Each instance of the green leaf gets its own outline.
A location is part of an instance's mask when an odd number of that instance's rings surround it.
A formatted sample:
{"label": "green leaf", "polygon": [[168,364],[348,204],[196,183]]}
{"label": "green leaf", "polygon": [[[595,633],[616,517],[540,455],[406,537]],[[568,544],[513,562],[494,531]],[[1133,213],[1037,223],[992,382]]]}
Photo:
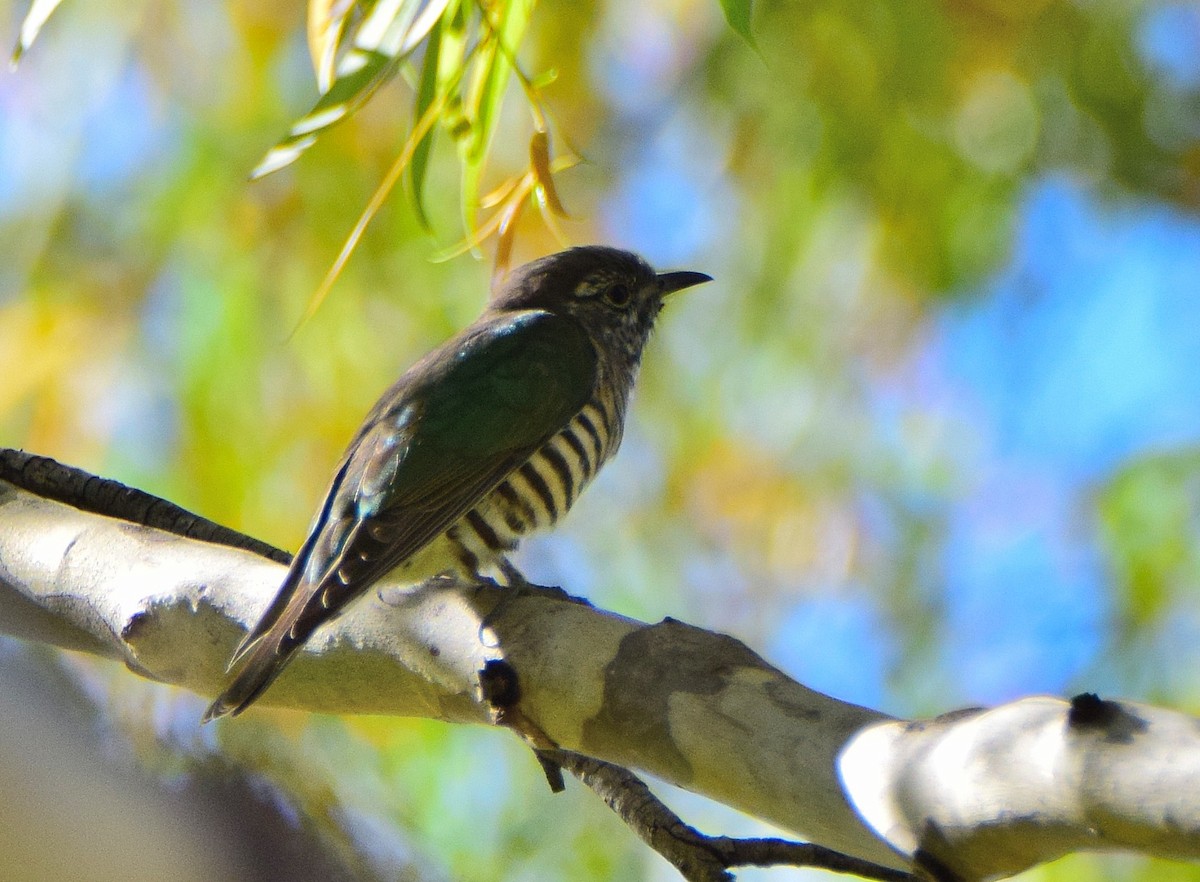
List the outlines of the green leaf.
{"label": "green leaf", "polygon": [[410,163],[416,148],[432,129],[445,107],[445,97],[438,95],[420,118],[416,121],[403,148],[368,203],[320,285],[310,298],[304,315],[294,330],[293,334],[314,314],[338,278],[363,235],[367,226],[377,213]]}
{"label": "green leaf", "polygon": [[289,165],[314,143],[321,132],[350,115],[396,72],[399,62],[416,48],[428,35],[447,7],[449,0],[430,0],[424,4],[419,0],[378,0],[356,31],[352,47],[337,64],[336,77],[329,89],[316,103],[311,111],[293,125],[285,138],[272,148],[250,175],[253,180]]}
{"label": "green leaf", "polygon": [[45,23],[58,6],[62,0],[34,0],[22,24],[18,42],[12,54],[10,64],[15,69],[23,55],[32,45]]}
{"label": "green leaf", "polygon": [[741,36],[752,49],[759,50],[751,30],[752,0],[719,0],[727,22],[731,29]]}
{"label": "green leaf", "polygon": [[[434,25],[430,33],[414,107],[414,126],[426,112],[433,101],[437,90],[439,63],[442,33],[442,20]],[[432,127],[415,148],[409,168],[409,174],[412,191],[412,204],[419,221],[428,232],[431,228],[424,202],[424,183],[435,132]]]}
{"label": "green leaf", "polygon": [[289,165],[314,143],[321,132],[348,116],[368,99],[373,91],[395,72],[395,59],[381,53],[353,49],[343,60],[353,58],[359,66],[354,72],[337,78],[329,90],[316,103],[310,111],[290,128],[287,136],[273,147],[251,173],[251,179],[257,179]]}
{"label": "green leaf", "polygon": [[471,120],[471,135],[460,143],[463,172],[461,197],[464,222],[468,237],[475,228],[481,178],[513,64],[515,47],[519,45],[536,5],[536,0],[510,0],[500,7],[498,15],[484,26],[492,28],[476,65],[467,103],[467,113]]}
{"label": "green leaf", "polygon": [[309,0],[307,20],[307,38],[318,86],[318,91],[323,94],[328,91],[334,80],[336,56],[350,15],[356,4],[339,0]]}

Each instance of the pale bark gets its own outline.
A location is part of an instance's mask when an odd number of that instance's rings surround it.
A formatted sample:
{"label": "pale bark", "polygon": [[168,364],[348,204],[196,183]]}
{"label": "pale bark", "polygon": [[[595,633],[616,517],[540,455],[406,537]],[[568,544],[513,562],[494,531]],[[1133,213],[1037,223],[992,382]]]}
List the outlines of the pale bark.
{"label": "pale bark", "polygon": [[[1194,718],[1161,709],[1093,700],[1027,699],[988,711],[967,711],[920,723],[905,722],[816,693],[784,676],[735,639],[670,620],[647,625],[549,594],[441,581],[415,589],[385,587],[319,632],[260,702],[331,713],[376,713],[427,717],[462,723],[496,722],[498,706],[481,695],[480,674],[490,663],[516,675],[517,691],[500,699],[499,716],[536,746],[561,748],[647,772],[730,805],[824,846],[888,866],[913,869],[938,878],[974,879],[1011,873],[1077,848],[1124,848],[1157,855],[1200,858],[1200,726]],[[282,577],[283,567],[256,554],[86,512],[0,481],[0,631],[121,660],[135,673],[211,696],[221,689],[230,649],[265,606]]]}

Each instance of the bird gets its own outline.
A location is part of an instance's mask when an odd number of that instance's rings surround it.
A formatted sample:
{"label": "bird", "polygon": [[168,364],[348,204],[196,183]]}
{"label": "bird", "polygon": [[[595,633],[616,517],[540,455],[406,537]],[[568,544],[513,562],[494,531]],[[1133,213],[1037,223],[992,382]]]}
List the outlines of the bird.
{"label": "bird", "polygon": [[695,271],[657,272],[638,255],[606,245],[575,246],[511,270],[476,321],[411,366],[376,402],[344,452],[308,534],[268,608],[235,651],[228,670],[237,672],[205,712],[204,721],[244,711],[270,686],[317,628],[336,617],[383,578],[414,586],[446,573],[508,585],[525,582],[508,558],[523,536],[559,522],[621,443],[629,397],[654,323],[667,295],[712,280]]}

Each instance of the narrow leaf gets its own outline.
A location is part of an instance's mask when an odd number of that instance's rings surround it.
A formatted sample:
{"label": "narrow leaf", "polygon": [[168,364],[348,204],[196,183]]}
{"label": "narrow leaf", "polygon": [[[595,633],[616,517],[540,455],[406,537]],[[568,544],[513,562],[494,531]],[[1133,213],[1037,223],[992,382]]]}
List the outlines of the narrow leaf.
{"label": "narrow leaf", "polygon": [[272,148],[251,174],[252,179],[260,178],[291,163],[313,144],[322,131],[350,115],[395,73],[400,61],[426,37],[450,0],[431,0],[424,6],[413,0],[379,0],[355,33],[352,49],[337,63],[335,79],[310,112],[294,124],[285,138]]}
{"label": "narrow leaf", "polygon": [[399,155],[372,196],[323,280],[309,300],[303,315],[293,330],[292,336],[313,316],[340,275],[369,224],[397,183],[410,162],[417,146],[434,125],[446,102],[445,96],[439,96],[430,105],[423,116],[414,126]]}
{"label": "narrow leaf", "polygon": [[348,17],[354,6],[354,0],[309,0],[307,20],[307,39],[320,94],[328,91],[334,80],[336,54],[344,33]]}
{"label": "narrow leaf", "polygon": [[481,209],[489,209],[505,202],[516,187],[522,184],[528,173],[524,173],[508,179],[491,192],[480,198],[479,205]]}
{"label": "narrow leaf", "polygon": [[[563,249],[569,245],[569,240],[559,224],[554,212],[547,206],[546,190],[539,186],[534,189],[537,197],[539,211],[547,227]],[[577,165],[581,161],[577,156],[571,155],[556,159],[550,165],[549,170],[552,175]]]}
{"label": "narrow leaf", "polygon": [[511,203],[503,213],[497,231],[498,237],[495,258],[491,280],[491,286],[494,291],[499,282],[506,276],[511,262],[512,249],[515,237],[516,222],[519,218],[527,201],[523,198]]}
{"label": "narrow leaf", "polygon": [[[547,207],[544,199],[539,197],[537,201],[539,210],[544,222],[551,233],[562,248],[568,247],[570,243],[558,220],[553,213]],[[540,187],[537,192],[541,192]]]}
{"label": "narrow leaf", "polygon": [[544,130],[539,129],[532,135],[530,147],[531,168],[537,181],[539,195],[551,212],[563,218],[569,217],[557,193],[551,169],[549,134]]}
{"label": "narrow leaf", "polygon": [[512,68],[514,52],[524,34],[537,0],[511,0],[501,7],[497,20],[491,20],[485,7],[485,25],[491,32],[485,39],[469,94],[467,112],[471,120],[471,136],[462,143],[463,176],[461,193],[464,224],[469,236],[475,225],[480,181]]}
{"label": "narrow leaf", "polygon": [[731,29],[741,36],[750,47],[758,51],[757,45],[751,30],[752,0],[719,0],[727,22]]}
{"label": "narrow leaf", "polygon": [[482,172],[484,151],[478,145],[486,140],[480,137],[481,127],[481,98],[485,90],[482,84],[489,82],[497,61],[496,38],[494,34],[481,42],[481,50],[475,64],[473,81],[463,110],[470,127],[459,143],[462,177],[460,189],[461,206],[464,226],[468,239],[473,235],[476,223],[478,197]]}
{"label": "narrow leaf", "polygon": [[[442,262],[476,249],[494,233],[499,232],[503,235],[509,231],[511,223],[510,215],[516,217],[512,206],[525,201],[532,192],[540,192],[534,172],[530,169],[520,175],[508,179],[495,190],[480,200],[480,208],[498,208],[485,222],[457,243],[437,253],[430,258],[433,263]],[[552,215],[544,206],[544,200],[539,196],[538,203],[543,217],[556,239],[566,247],[568,240]],[[554,159],[550,165],[551,174],[557,174],[580,163],[578,156],[567,156]],[[497,262],[503,256],[501,248],[511,249],[511,242],[498,244]]]}
{"label": "narrow leaf", "polygon": [[411,52],[429,33],[446,10],[450,0],[428,0],[422,8],[421,0],[379,0],[355,35],[354,44],[358,48],[380,51],[398,59]]}
{"label": "narrow leaf", "polygon": [[22,24],[18,41],[11,56],[10,64],[13,69],[17,67],[22,57],[35,41],[42,28],[51,15],[60,4],[61,0],[34,0]]}
{"label": "narrow leaf", "polygon": [[520,202],[528,196],[534,185],[533,175],[528,171],[507,184],[508,195],[499,203],[501,207],[486,221],[475,229],[468,232],[463,240],[436,253],[430,258],[431,262],[440,263],[476,249],[498,229],[506,214],[507,208],[514,202]]}
{"label": "narrow leaf", "polygon": [[[414,123],[422,117],[432,103],[437,90],[441,40],[443,27],[440,19],[430,32],[414,107]],[[428,232],[432,228],[426,211],[424,199],[424,183],[436,129],[431,127],[427,135],[421,139],[414,150],[409,169],[413,207],[420,223]]]}
{"label": "narrow leaf", "polygon": [[366,101],[372,92],[388,78],[395,69],[395,61],[386,55],[353,49],[343,60],[343,64],[352,58],[359,66],[357,70],[339,75],[329,90],[321,96],[310,111],[293,125],[285,138],[272,148],[250,175],[253,180],[274,172],[293,162],[315,142],[320,132],[345,118]]}
{"label": "narrow leaf", "polygon": [[446,112],[442,119],[442,125],[456,141],[471,127],[463,115],[462,100],[459,86],[466,77],[468,62],[480,48],[478,42],[468,50],[468,21],[469,11],[465,8],[467,0],[455,0],[443,16],[436,79],[438,93],[449,95]]}
{"label": "narrow leaf", "polygon": [[558,70],[555,68],[549,68],[541,73],[534,76],[530,82],[530,89],[535,92],[539,92],[545,89],[554,83],[558,77]]}

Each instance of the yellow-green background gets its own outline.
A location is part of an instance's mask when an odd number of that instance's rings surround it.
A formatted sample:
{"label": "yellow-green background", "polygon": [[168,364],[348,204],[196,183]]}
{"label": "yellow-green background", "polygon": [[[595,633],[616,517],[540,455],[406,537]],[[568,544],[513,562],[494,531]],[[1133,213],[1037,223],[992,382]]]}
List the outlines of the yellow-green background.
{"label": "yellow-green background", "polygon": [[[702,269],[718,280],[672,302],[649,349],[623,450],[553,538],[533,541],[522,560],[532,578],[559,583],[609,609],[651,620],[668,615],[735,634],[806,684],[904,716],[1040,693],[1098,692],[1195,709],[1200,673],[1200,9],[1195,2],[1008,0],[756,2],[753,49],[727,27],[716,0],[545,2],[539,4],[518,57],[527,73],[558,72],[543,94],[559,150],[568,142],[587,162],[559,176],[570,240],[631,246],[665,269]],[[405,138],[413,93],[401,77],[286,171],[250,185],[246,174],[316,97],[299,3],[68,0],[16,72],[0,73],[0,440],[130,483],[285,548],[296,548],[344,442],[378,393],[421,353],[471,320],[484,303],[489,265],[464,257],[435,265],[428,258],[460,239],[457,157],[441,130],[425,194],[435,232],[423,232],[402,193],[384,207],[322,309],[289,340],[306,303]],[[7,879],[396,879],[520,880],[674,878],[586,792],[551,796],[528,752],[503,733],[392,719],[336,719],[265,710],[199,730],[203,698],[140,682],[122,668],[0,642],[0,877]],[[1034,879],[1195,879],[1200,873],[1178,865],[1077,857],[1031,874]],[[524,168],[531,116],[515,88],[504,105],[485,188]],[[671,801],[710,832],[747,833],[757,828],[683,794]],[[529,209],[515,241],[518,261],[561,247]],[[13,44],[26,5],[0,0],[0,40]],[[810,878],[786,869],[739,878]]]}

